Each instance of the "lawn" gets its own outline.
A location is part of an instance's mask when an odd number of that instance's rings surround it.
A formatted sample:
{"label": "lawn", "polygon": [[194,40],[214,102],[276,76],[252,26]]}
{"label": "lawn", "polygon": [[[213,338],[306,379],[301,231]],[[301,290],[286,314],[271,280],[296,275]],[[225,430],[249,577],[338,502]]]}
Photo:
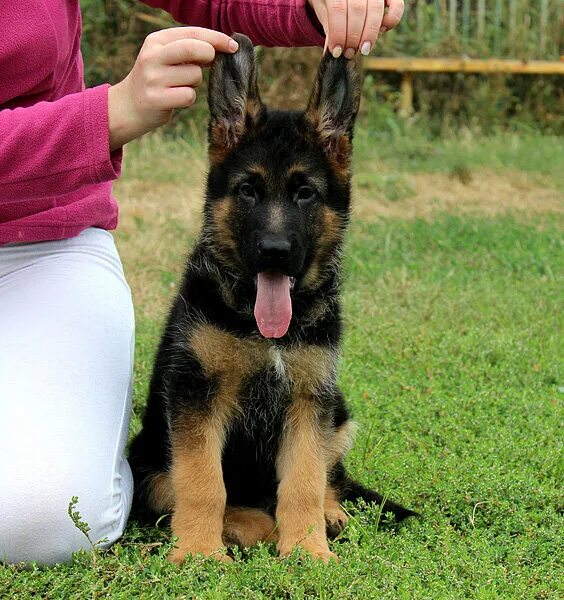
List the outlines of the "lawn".
{"label": "lawn", "polygon": [[[418,598],[555,598],[564,596],[564,548],[562,430],[564,331],[562,314],[563,221],[562,178],[564,149],[561,140],[531,134],[439,141],[417,140],[402,132],[360,130],[356,151],[355,213],[347,245],[344,308],[346,327],[339,378],[360,428],[347,464],[356,478],[423,514],[398,527],[388,524],[376,507],[347,507],[352,517],[342,538],[333,544],[341,563],[325,565],[296,557],[278,560],[272,546],[261,546],[238,555],[233,565],[193,559],[180,569],[164,560],[172,542],[164,524],[145,530],[130,522],[122,540],[107,551],[76,555],[73,563],[48,569],[0,567],[0,598],[334,598],[343,599]],[[134,294],[137,316],[136,380],[132,434],[138,430],[153,357],[164,315],[179,281],[184,256],[197,232],[205,157],[197,130],[193,142],[170,142],[156,136],[131,147],[116,193],[122,204],[122,221],[116,236]]]}

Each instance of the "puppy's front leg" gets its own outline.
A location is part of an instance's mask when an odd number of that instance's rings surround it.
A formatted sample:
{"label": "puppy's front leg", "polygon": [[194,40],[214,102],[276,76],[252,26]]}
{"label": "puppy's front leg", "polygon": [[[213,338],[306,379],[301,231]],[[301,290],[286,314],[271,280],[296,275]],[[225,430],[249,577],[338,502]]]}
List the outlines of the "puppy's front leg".
{"label": "puppy's front leg", "polygon": [[226,561],[232,560],[222,553],[222,536],[224,515],[226,503],[226,491],[224,483],[221,462],[225,431],[225,426],[220,418],[209,416],[196,417],[192,415],[173,431],[172,465],[171,476],[175,500],[175,505],[172,520],[172,534],[178,537],[177,546],[170,552],[168,559],[178,564],[184,561],[186,554],[202,554]]}
{"label": "puppy's front leg", "polygon": [[292,552],[294,547],[299,546],[316,558],[326,562],[332,559],[336,560],[337,556],[329,550],[326,534],[324,511],[324,502],[326,483],[326,461],[323,448],[323,439],[314,399],[309,397],[295,399],[289,409],[283,437],[277,460],[277,472],[279,481],[276,517],[279,529],[278,549],[281,556]]}

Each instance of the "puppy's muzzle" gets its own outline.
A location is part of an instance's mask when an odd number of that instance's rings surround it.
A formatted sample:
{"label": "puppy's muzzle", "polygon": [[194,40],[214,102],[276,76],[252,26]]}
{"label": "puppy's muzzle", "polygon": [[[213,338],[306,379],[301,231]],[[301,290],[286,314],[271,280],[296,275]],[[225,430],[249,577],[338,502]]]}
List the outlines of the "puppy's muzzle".
{"label": "puppy's muzzle", "polygon": [[265,270],[277,270],[283,272],[287,272],[289,264],[292,245],[288,238],[272,235],[267,235],[257,240],[257,248],[259,259],[260,271]]}

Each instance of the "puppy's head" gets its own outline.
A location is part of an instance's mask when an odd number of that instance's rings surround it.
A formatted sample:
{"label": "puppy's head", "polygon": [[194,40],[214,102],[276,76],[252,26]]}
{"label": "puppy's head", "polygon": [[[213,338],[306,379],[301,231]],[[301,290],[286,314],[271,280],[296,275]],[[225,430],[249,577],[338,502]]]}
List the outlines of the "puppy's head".
{"label": "puppy's head", "polygon": [[210,165],[205,213],[205,233],[211,249],[224,266],[256,284],[255,315],[260,332],[266,337],[281,337],[286,333],[292,314],[292,295],[318,288],[338,266],[339,251],[348,218],[350,199],[350,162],[354,121],[359,107],[360,87],[354,63],[344,58],[334,59],[328,55],[322,59],[307,107],[304,112],[270,111],[262,104],[257,83],[257,69],[253,46],[246,36],[236,35],[240,50],[233,55],[219,54],[211,70],[209,88],[209,151]]}

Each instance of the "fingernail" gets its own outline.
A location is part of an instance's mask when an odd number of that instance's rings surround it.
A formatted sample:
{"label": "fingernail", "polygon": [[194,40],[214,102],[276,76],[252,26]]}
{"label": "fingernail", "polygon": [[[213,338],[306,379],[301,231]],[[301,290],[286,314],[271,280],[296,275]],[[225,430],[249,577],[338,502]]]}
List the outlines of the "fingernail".
{"label": "fingernail", "polygon": [[355,54],[355,50],[352,48],[348,48],[345,52],[344,54],[347,59],[351,59],[353,58]]}
{"label": "fingernail", "polygon": [[338,58],[341,56],[342,52],[342,47],[340,46],[336,46],[333,48],[332,55],[334,58]]}
{"label": "fingernail", "polygon": [[234,40],[230,40],[229,45],[229,49],[234,52],[238,50],[239,46],[239,44]]}
{"label": "fingernail", "polygon": [[371,49],[371,45],[369,41],[367,41],[363,43],[361,49],[361,54],[366,56],[369,55]]}
{"label": "fingernail", "polygon": [[386,26],[382,26],[380,29],[380,33],[384,33],[388,30]]}

